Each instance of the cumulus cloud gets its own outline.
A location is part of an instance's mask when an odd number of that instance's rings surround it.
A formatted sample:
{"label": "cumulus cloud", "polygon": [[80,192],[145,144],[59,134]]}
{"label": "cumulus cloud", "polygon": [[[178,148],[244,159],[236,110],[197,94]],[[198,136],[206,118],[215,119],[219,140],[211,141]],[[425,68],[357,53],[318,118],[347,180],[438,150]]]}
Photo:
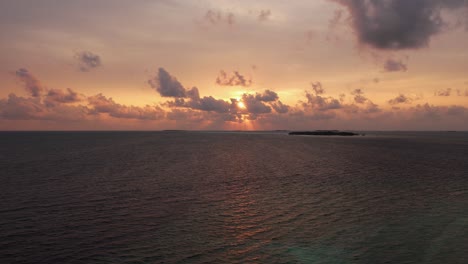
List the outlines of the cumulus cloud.
{"label": "cumulus cloud", "polygon": [[454,96],[468,96],[468,89],[465,89],[465,91],[458,89],[447,88],[445,89],[440,89],[434,92],[434,95],[437,96],[445,97]]}
{"label": "cumulus cloud", "polygon": [[322,85],[321,82],[313,82],[315,83],[311,83],[312,88],[316,95],[319,95],[324,93],[324,90]]}
{"label": "cumulus cloud", "polygon": [[163,97],[174,97],[174,100],[166,102],[166,106],[173,108],[187,108],[204,111],[220,113],[228,113],[233,107],[233,102],[229,102],[221,99],[217,99],[211,96],[200,97],[198,88],[194,87],[190,89],[186,89],[177,79],[162,68],[159,68],[158,76],[148,81],[151,87],[155,88]]}
{"label": "cumulus cloud", "polygon": [[306,92],[306,97],[307,101],[304,105],[305,107],[309,107],[313,109],[314,110],[320,111],[324,111],[342,108],[342,104],[339,100],[332,97],[324,97],[318,94],[314,94],[307,91]]}
{"label": "cumulus cloud", "polygon": [[266,90],[261,94],[257,93],[255,97],[257,100],[265,102],[270,102],[278,100],[279,98],[278,94],[275,92],[270,90]]}
{"label": "cumulus cloud", "polygon": [[80,120],[85,118],[88,113],[88,108],[84,106],[71,106],[58,104],[56,105],[47,105],[41,102],[40,98],[28,98],[20,97],[14,94],[10,94],[7,99],[0,99],[0,119],[15,120]]}
{"label": "cumulus cloud", "polygon": [[94,96],[88,97],[88,103],[92,108],[91,113],[95,114],[104,113],[110,114],[109,116],[117,118],[139,119],[142,120],[159,120],[165,117],[164,112],[160,107],[156,106],[151,106],[147,105],[143,107],[133,106],[129,106],[116,103],[112,98],[108,98],[101,94],[98,94]]}
{"label": "cumulus cloud", "polygon": [[40,97],[42,93],[45,89],[37,78],[31,74],[28,70],[24,68],[19,68],[15,73],[16,77],[23,83],[24,87],[29,94],[33,97]]}
{"label": "cumulus cloud", "polygon": [[384,63],[383,67],[385,72],[397,72],[401,71],[402,72],[406,72],[407,70],[407,65],[400,60],[388,59],[384,62]]}
{"label": "cumulus cloud", "polygon": [[172,107],[180,107],[193,109],[197,110],[213,112],[220,113],[228,113],[232,107],[232,103],[230,103],[221,99],[216,99],[211,96],[206,96],[201,98],[198,96],[189,99],[177,98],[173,101],[167,102],[167,106]]}
{"label": "cumulus cloud", "polygon": [[[278,113],[285,113],[289,111],[289,106],[284,104],[280,101],[278,101],[279,97],[276,92],[270,90],[266,90],[262,93],[256,93],[252,94],[248,93],[244,93],[240,99],[231,98],[230,102],[222,99],[217,99],[211,96],[200,97],[197,90],[196,95],[188,98],[176,98],[172,101],[168,101],[165,105],[171,108],[185,108],[193,110],[223,114],[222,119],[226,121],[242,122],[242,116],[250,120],[256,120],[260,115],[272,113],[272,107]],[[242,107],[238,104],[243,103]]]}
{"label": "cumulus cloud", "polygon": [[211,24],[215,25],[223,23],[225,23],[229,25],[234,25],[235,23],[235,17],[233,13],[231,12],[224,12],[209,9],[205,14],[204,19],[210,23]]}
{"label": "cumulus cloud", "polygon": [[354,97],[354,99],[355,103],[359,104],[363,104],[368,100],[364,95],[364,91],[363,93],[362,89],[356,89],[351,92],[351,93]]}
{"label": "cumulus cloud", "polygon": [[93,53],[89,51],[82,51],[75,54],[75,58],[78,60],[79,68],[81,71],[86,72],[98,67],[101,66],[101,60],[100,56]]}
{"label": "cumulus cloud", "polygon": [[14,94],[10,94],[7,99],[0,100],[0,109],[1,117],[5,119],[9,119],[13,120],[17,119],[24,120],[36,119],[40,117],[42,113],[46,112],[46,108],[41,104],[40,99],[36,98],[25,98],[17,96]]}
{"label": "cumulus cloud", "polygon": [[230,74],[227,73],[223,70],[221,70],[218,75],[216,79],[216,84],[223,86],[240,86],[247,87],[251,85],[253,81],[249,78],[247,78],[241,74],[237,71],[235,71]]}
{"label": "cumulus cloud", "polygon": [[246,108],[249,113],[254,114],[262,114],[271,113],[272,110],[273,109],[262,100],[260,95],[246,94],[245,93],[242,97],[242,101],[245,105]]}
{"label": "cumulus cloud", "polygon": [[382,112],[382,109],[376,104],[369,100],[368,101],[365,108],[363,110],[364,113],[369,114]]}
{"label": "cumulus cloud", "polygon": [[230,103],[221,99],[215,99],[214,97],[210,96],[205,97],[201,98],[198,99],[200,100],[192,100],[191,103],[192,103],[191,107],[195,109],[199,109],[205,111],[212,111],[220,113],[226,113],[230,111],[231,105]]}
{"label": "cumulus cloud", "polygon": [[163,68],[159,68],[157,76],[149,80],[148,81],[149,85],[153,88],[163,97],[171,97],[182,98],[187,96],[187,91],[182,85],[175,77],[171,75]]}
{"label": "cumulus cloud", "polygon": [[332,0],[347,8],[351,17],[351,24],[360,43],[378,49],[396,50],[403,49],[416,49],[428,46],[431,38],[442,31],[446,28],[447,23],[441,14],[443,10],[451,10],[463,7],[465,4],[465,0],[388,0],[384,1],[366,0]]}
{"label": "cumulus cloud", "polygon": [[[15,73],[25,85],[26,89],[30,92],[31,97],[27,98],[11,94],[6,99],[0,99],[0,119],[13,120],[40,120],[63,121],[72,121],[85,120],[99,116],[101,114],[107,114],[111,117],[118,118],[146,120],[159,120],[165,117],[165,113],[163,109],[157,106],[151,106],[147,105],[142,107],[136,106],[129,106],[116,103],[112,98],[108,98],[101,94],[89,97],[87,97],[69,88],[64,90],[60,89],[47,89],[40,85],[40,81],[25,69],[20,69]],[[81,103],[87,99],[87,105]]]}
{"label": "cumulus cloud", "polygon": [[394,98],[389,100],[388,103],[392,105],[404,104],[408,104],[412,102],[412,99],[408,97],[403,94],[401,94]]}
{"label": "cumulus cloud", "polygon": [[[238,123],[254,122],[256,127],[263,129],[290,129],[316,127],[327,129],[343,129],[342,125],[362,129],[422,129],[433,128],[435,124],[446,129],[455,129],[466,128],[465,121],[468,117],[466,105],[435,106],[428,103],[404,108],[394,107],[388,110],[382,109],[364,94],[363,89],[354,89],[349,99],[340,94],[340,99],[327,95],[320,81],[313,83],[310,91],[305,91],[304,100],[290,106],[282,103],[277,93],[271,90],[253,93],[246,93],[237,99],[224,100],[208,96],[201,97],[198,88],[187,89],[174,77],[163,70],[161,76],[167,78],[161,82],[158,74],[154,81],[155,90],[164,86],[163,90],[174,97],[163,105],[166,110],[158,106],[136,106],[120,104],[102,94],[86,97],[71,89],[44,89],[41,96],[26,98],[11,94],[6,98],[0,100],[0,120],[26,120],[69,121],[93,120],[91,122],[108,122],[105,120],[126,119],[149,121],[173,125],[180,129],[220,129],[225,128],[230,129]],[[400,95],[388,101],[392,106],[411,102],[408,96]]]}
{"label": "cumulus cloud", "polygon": [[59,103],[75,103],[83,101],[85,97],[77,92],[69,88],[65,89],[67,90],[57,89],[52,89],[48,90],[46,96],[45,94],[44,102],[49,105],[51,105]]}
{"label": "cumulus cloud", "polygon": [[411,112],[413,118],[418,119],[427,119],[435,121],[446,118],[450,116],[459,117],[466,117],[467,110],[466,107],[454,105],[450,106],[437,106],[431,105],[428,102],[422,105],[418,105],[415,107],[408,110]]}
{"label": "cumulus cloud", "polygon": [[[366,97],[364,91],[361,89],[353,89],[355,90],[351,91],[351,95],[353,95],[353,99],[354,103],[352,104],[343,104],[343,110],[348,113],[352,113],[356,114],[358,113],[371,114],[378,113],[382,111],[379,106]],[[341,102],[345,100],[340,100]]]}
{"label": "cumulus cloud", "polygon": [[447,89],[443,89],[436,91],[434,95],[436,96],[440,96],[445,97],[451,96],[452,90],[451,88],[445,88]]}
{"label": "cumulus cloud", "polygon": [[289,112],[290,106],[287,105],[282,103],[281,101],[277,101],[279,102],[272,103],[271,106],[277,113],[282,114]]}
{"label": "cumulus cloud", "polygon": [[245,105],[245,110],[237,108],[236,110],[241,113],[245,112],[249,114],[249,120],[256,120],[259,116],[259,115],[272,113],[272,108],[278,113],[287,113],[290,107],[286,105],[279,101],[279,97],[277,93],[270,90],[266,90],[262,93],[257,93],[253,94],[245,93],[241,96],[243,97],[239,100]]}
{"label": "cumulus cloud", "polygon": [[[233,121],[238,122],[242,120],[242,115],[251,120],[255,120],[259,115],[271,113],[273,107],[277,113],[285,113],[289,110],[288,106],[279,101],[279,97],[277,93],[268,89],[261,93],[244,93],[240,99],[232,99],[228,101],[221,99],[217,99],[211,96],[200,97],[197,87],[188,90],[174,77],[165,71],[160,69],[160,73],[158,77],[150,81],[151,86],[157,89],[163,95],[175,98],[171,101],[167,101],[165,105],[170,108],[186,108],[186,109],[223,114],[223,120],[228,121]],[[228,75],[222,74],[218,78],[217,83],[227,80],[231,84],[240,80],[245,81],[245,78],[239,78],[239,75],[236,71],[235,78],[223,78]],[[239,105],[240,101],[243,105],[242,107]]]}

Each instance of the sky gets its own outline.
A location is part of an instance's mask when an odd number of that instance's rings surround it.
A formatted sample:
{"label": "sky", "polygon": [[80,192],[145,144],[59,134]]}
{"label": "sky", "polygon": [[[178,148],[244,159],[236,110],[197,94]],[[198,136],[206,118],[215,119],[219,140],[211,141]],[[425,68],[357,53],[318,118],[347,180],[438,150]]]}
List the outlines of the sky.
{"label": "sky", "polygon": [[353,130],[468,130],[468,0],[297,0],[293,1],[203,0],[0,0],[0,130],[151,130],[174,129],[209,130],[299,130],[330,129]]}

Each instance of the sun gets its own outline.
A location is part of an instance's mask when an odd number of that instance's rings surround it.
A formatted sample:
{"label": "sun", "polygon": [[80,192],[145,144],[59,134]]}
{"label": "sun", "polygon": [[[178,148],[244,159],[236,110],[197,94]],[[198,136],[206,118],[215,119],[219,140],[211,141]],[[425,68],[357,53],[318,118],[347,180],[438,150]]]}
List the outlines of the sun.
{"label": "sun", "polygon": [[238,101],[237,104],[238,107],[242,109],[245,109],[246,108],[245,104],[241,101]]}

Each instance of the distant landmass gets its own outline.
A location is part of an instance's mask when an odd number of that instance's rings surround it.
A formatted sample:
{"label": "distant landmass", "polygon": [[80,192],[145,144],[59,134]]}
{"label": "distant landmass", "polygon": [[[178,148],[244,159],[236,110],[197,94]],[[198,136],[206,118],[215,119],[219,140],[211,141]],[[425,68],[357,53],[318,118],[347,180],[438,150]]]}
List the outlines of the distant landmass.
{"label": "distant landmass", "polygon": [[314,131],[299,131],[289,132],[289,135],[310,135],[329,136],[354,136],[359,135],[359,134],[351,132],[346,132],[335,130],[318,130]]}

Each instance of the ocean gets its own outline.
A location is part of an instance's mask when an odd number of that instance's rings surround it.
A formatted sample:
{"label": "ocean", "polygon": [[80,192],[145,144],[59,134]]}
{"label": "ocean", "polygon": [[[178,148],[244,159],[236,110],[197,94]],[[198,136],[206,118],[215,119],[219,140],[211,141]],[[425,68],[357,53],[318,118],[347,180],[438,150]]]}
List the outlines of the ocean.
{"label": "ocean", "polygon": [[344,137],[308,136],[290,136],[283,132],[202,132],[165,131],[159,132],[0,132],[0,263],[275,263],[468,263],[468,132],[366,132],[365,136]]}

